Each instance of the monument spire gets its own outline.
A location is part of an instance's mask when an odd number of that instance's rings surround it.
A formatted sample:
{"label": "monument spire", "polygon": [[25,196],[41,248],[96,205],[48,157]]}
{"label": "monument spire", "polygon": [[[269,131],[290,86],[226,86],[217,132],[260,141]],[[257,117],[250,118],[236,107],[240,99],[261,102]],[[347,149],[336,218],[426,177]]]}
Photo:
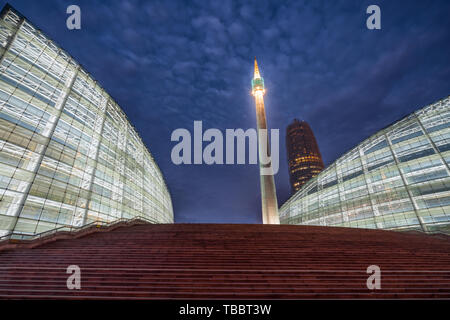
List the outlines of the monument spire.
{"label": "monument spire", "polygon": [[[264,102],[263,97],[265,93],[264,80],[261,76],[255,56],[254,65],[254,75],[252,81],[252,94],[255,99],[258,135],[258,148],[259,156],[260,176],[262,211],[262,216],[263,224],[279,224],[278,203],[277,205],[276,191],[273,174],[271,161],[265,164],[260,161],[270,155],[270,151],[269,134],[268,134]],[[263,130],[266,134],[261,134]],[[263,155],[265,151],[268,155]]]}
{"label": "monument spire", "polygon": [[254,63],[254,79],[261,78],[257,62],[256,58],[255,56]]}

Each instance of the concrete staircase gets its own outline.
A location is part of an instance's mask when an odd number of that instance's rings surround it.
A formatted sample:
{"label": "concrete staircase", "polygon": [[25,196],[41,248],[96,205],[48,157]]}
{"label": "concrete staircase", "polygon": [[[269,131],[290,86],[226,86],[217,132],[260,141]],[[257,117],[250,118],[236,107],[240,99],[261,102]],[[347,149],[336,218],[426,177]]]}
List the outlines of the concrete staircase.
{"label": "concrete staircase", "polygon": [[[450,298],[450,237],[376,230],[324,227],[279,225],[174,224],[167,225],[142,223],[124,224],[105,230],[98,228],[64,240],[56,232],[52,239],[18,242],[0,247],[0,298],[65,299],[316,299],[428,298],[433,299]],[[369,290],[365,283],[369,276],[366,272],[368,265],[378,265],[381,269],[381,290]],[[81,290],[69,290],[65,284],[70,274],[66,273],[68,265],[78,265],[81,270]]]}

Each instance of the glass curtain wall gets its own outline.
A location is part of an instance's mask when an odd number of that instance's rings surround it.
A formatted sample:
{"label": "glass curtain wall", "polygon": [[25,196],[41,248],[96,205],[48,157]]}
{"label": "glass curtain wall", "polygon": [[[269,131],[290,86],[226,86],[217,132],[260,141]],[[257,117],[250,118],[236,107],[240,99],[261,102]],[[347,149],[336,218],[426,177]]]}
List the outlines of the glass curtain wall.
{"label": "glass curtain wall", "polygon": [[428,232],[439,231],[450,232],[450,178],[449,174],[450,152],[450,98],[447,97],[412,114],[375,134],[345,154],[309,182],[286,202],[280,209],[281,223],[292,224],[335,226],[386,229],[413,229]]}
{"label": "glass curtain wall", "polygon": [[16,11],[8,5],[3,8],[0,19],[0,236],[12,233],[35,234],[64,225],[81,226],[94,221],[112,221],[122,218],[144,217],[157,223],[173,223],[173,213],[170,195],[161,173],[153,158],[119,106],[79,64]]}

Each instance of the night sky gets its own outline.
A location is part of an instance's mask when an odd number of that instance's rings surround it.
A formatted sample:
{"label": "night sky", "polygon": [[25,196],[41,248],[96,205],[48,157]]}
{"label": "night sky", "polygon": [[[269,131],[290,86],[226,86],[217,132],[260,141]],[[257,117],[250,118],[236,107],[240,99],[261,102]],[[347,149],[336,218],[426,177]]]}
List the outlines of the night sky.
{"label": "night sky", "polygon": [[[254,56],[257,56],[267,89],[265,100],[269,128],[280,128],[280,169],[275,178],[280,206],[290,195],[285,145],[285,128],[295,117],[308,121],[314,131],[326,165],[380,129],[416,110],[450,94],[450,1],[401,1],[395,0],[311,1],[169,1],[54,1],[10,0],[11,4],[73,56],[106,90],[121,106],[155,158],[163,173],[172,196],[176,222],[261,223],[259,170],[257,165],[173,165],[169,154],[176,143],[170,141],[171,132],[177,128],[185,128],[193,132],[193,120],[202,120],[204,129],[217,128],[224,132],[226,128],[256,128],[255,108],[250,91]],[[66,7],[75,3],[81,7],[81,30],[67,30],[66,25]],[[366,25],[366,9],[372,3],[381,7],[381,30],[367,30]]]}

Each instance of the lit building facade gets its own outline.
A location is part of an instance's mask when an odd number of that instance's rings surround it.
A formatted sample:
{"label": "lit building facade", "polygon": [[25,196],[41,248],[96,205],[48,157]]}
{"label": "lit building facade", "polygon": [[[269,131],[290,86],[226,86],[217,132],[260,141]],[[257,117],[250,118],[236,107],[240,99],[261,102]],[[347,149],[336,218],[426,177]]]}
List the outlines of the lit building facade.
{"label": "lit building facade", "polygon": [[324,169],[324,165],[318,145],[312,130],[307,122],[294,119],[293,123],[288,126],[286,132],[286,143],[288,164],[292,194],[299,190],[303,185],[313,177],[319,174]]}
{"label": "lit building facade", "polygon": [[429,232],[440,231],[449,232],[450,220],[450,96],[419,110],[373,135],[345,154],[306,184],[281,207],[280,212],[281,223],[292,224],[333,226],[403,230],[412,229]]}
{"label": "lit building facade", "polygon": [[161,173],[153,158],[119,106],[78,63],[16,11],[8,5],[3,8],[0,18],[0,237],[13,233],[36,234],[61,226],[80,226],[96,221],[110,222],[122,218],[144,217],[156,223],[173,223],[173,213],[170,195]]}

